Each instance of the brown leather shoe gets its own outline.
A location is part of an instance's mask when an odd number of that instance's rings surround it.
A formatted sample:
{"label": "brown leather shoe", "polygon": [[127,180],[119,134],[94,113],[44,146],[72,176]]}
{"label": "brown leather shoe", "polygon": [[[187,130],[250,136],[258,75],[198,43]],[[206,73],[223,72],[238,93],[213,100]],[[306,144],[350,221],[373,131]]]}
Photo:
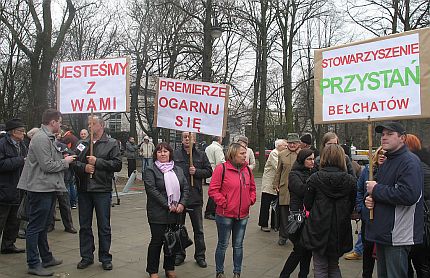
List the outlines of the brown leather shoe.
{"label": "brown leather shoe", "polygon": [[150,274],[150,278],[159,278],[159,275],[156,273],[152,274]]}
{"label": "brown leather shoe", "polygon": [[167,278],[177,278],[176,273],[173,271],[166,271],[165,274]]}

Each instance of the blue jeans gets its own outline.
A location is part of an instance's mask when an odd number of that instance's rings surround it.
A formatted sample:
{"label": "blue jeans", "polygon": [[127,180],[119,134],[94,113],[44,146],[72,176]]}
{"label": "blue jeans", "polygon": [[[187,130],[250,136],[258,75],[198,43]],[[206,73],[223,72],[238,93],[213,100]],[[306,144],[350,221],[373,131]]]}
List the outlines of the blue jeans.
{"label": "blue jeans", "polygon": [[361,230],[358,235],[358,237],[354,247],[353,251],[359,254],[359,255],[363,255],[363,249],[364,249],[362,241],[362,237]]}
{"label": "blue jeans", "polygon": [[153,159],[152,157],[150,158],[142,158],[142,175],[146,168],[150,168],[152,164]]}
{"label": "blue jeans", "polygon": [[216,268],[216,273],[220,273],[224,272],[224,266],[225,254],[229,241],[231,233],[232,235],[233,259],[233,266],[234,264],[233,273],[241,273],[241,269],[243,256],[243,241],[245,234],[246,226],[249,218],[241,219],[229,218],[216,215],[216,221],[218,236],[218,241],[216,250],[215,254]]}
{"label": "blue jeans", "polygon": [[80,250],[80,254],[83,260],[88,261],[94,261],[94,254],[95,249],[94,238],[92,230],[93,210],[95,209],[97,221],[99,244],[99,248],[98,257],[100,262],[104,263],[111,262],[113,256],[109,253],[111,242],[111,228],[110,224],[111,204],[111,192],[79,192],[79,217],[80,229],[79,234]]}
{"label": "blue jeans", "polygon": [[26,234],[26,241],[27,263],[29,268],[34,268],[41,264],[40,259],[44,262],[48,262],[52,260],[53,256],[49,249],[47,237],[47,227],[48,219],[53,218],[52,214],[51,207],[56,197],[56,192],[32,192],[28,191],[27,194],[28,201],[27,206],[27,211],[29,218]]}
{"label": "blue jeans", "polygon": [[66,187],[69,193],[70,202],[70,206],[76,206],[77,202],[77,194],[74,182],[72,181],[66,183]]}
{"label": "blue jeans", "polygon": [[376,244],[377,260],[377,270],[378,278],[401,278],[408,277],[408,257],[411,247],[412,246],[392,246],[386,245]]}

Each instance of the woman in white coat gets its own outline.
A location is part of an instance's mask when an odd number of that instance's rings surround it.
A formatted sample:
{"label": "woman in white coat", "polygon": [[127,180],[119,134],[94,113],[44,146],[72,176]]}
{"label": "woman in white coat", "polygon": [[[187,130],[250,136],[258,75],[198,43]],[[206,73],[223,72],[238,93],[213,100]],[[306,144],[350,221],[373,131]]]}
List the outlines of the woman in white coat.
{"label": "woman in white coat", "polygon": [[[275,148],[270,154],[266,162],[264,169],[262,180],[262,190],[261,203],[259,217],[259,225],[262,231],[266,232],[270,232],[270,229],[268,225],[269,217],[270,204],[277,198],[277,192],[273,188],[272,184],[277,170],[278,162],[278,154],[287,147],[287,142],[283,139],[279,139],[275,141]],[[275,223],[274,215],[272,212],[271,221],[271,228],[276,230]]]}

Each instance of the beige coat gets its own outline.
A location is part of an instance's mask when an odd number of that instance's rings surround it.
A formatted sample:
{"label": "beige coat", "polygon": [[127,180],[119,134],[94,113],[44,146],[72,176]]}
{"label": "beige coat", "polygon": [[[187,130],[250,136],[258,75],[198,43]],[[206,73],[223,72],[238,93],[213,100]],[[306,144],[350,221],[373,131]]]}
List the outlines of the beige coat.
{"label": "beige coat", "polygon": [[290,201],[290,196],[288,186],[288,177],[292,167],[297,157],[297,152],[291,152],[288,148],[279,153],[278,158],[278,165],[276,174],[273,183],[273,188],[279,188],[279,205],[289,205]]}
{"label": "beige coat", "polygon": [[252,149],[251,148],[247,148],[246,159],[247,164],[248,162],[248,166],[252,171],[255,168],[256,164],[254,153]]}
{"label": "beige coat", "polygon": [[[208,158],[212,168],[212,170],[214,170],[216,166],[220,164],[225,162],[225,158],[222,145],[215,141],[213,141],[211,145],[208,146],[205,150],[205,152]],[[210,183],[211,179],[211,177],[206,179],[206,183]]]}
{"label": "beige coat", "polygon": [[276,191],[273,187],[273,183],[276,173],[278,165],[278,157],[279,151],[275,148],[270,154],[266,162],[262,178],[262,192],[267,193],[273,195],[277,195]]}

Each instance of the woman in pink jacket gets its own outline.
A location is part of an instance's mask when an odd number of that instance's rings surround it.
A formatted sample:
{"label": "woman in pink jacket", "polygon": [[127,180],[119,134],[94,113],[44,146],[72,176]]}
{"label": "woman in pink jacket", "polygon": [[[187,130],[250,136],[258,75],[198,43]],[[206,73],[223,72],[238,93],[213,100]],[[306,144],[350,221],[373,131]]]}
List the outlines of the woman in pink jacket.
{"label": "woman in pink jacket", "polygon": [[248,220],[250,206],[254,204],[256,200],[256,188],[254,178],[245,160],[247,149],[237,143],[232,143],[229,148],[226,157],[226,162],[217,166],[213,173],[208,193],[217,205],[216,212],[216,220],[218,235],[218,241],[215,256],[217,278],[225,278],[224,271],[224,267],[225,253],[228,246],[230,236],[232,233],[233,258],[234,270],[234,278],[240,278],[243,255],[243,241]]}

